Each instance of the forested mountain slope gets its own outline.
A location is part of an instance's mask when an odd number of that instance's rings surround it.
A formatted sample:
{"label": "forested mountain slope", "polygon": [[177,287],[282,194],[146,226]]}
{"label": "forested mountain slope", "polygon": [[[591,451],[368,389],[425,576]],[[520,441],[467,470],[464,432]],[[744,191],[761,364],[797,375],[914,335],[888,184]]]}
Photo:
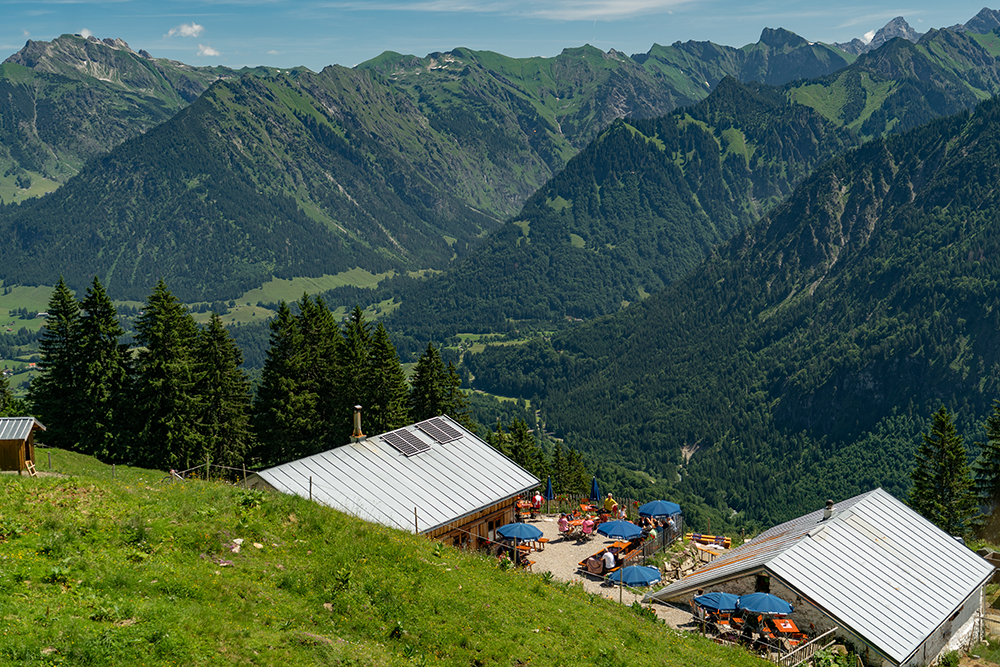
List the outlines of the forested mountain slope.
{"label": "forested mountain slope", "polygon": [[424,282],[421,290],[406,296],[390,324],[418,335],[442,338],[460,331],[501,330],[505,323],[558,321],[567,318],[590,318],[619,310],[624,302],[636,301],[685,275],[714,247],[759,218],[763,211],[782,199],[815,166],[857,142],[854,136],[803,106],[788,103],[776,89],[759,85],[748,86],[726,78],[704,102],[655,120],[617,121],[527,202],[520,215],[494,235],[466,261],[446,275]]}
{"label": "forested mountain slope", "polygon": [[72,35],[64,35],[50,42],[31,41],[0,65],[0,164],[5,176],[18,175],[64,183],[77,172],[88,159],[105,153],[119,143],[165,121],[204,92],[214,80],[237,74],[225,67],[193,67],[179,62],[154,58],[144,51],[135,52],[122,40],[101,40]]}
{"label": "forested mountain slope", "polygon": [[[1,251],[0,277],[8,282],[51,284],[62,274],[73,287],[81,288],[95,272],[118,298],[142,298],[162,276],[184,300],[231,298],[273,277],[311,276],[359,267],[373,271],[444,268],[519,206],[605,124],[624,115],[659,115],[677,105],[666,78],[621,55],[584,47],[551,59],[514,60],[493,54],[458,51],[423,60],[388,55],[353,70],[332,65],[321,72],[265,70],[219,82],[184,112],[89,164],[77,178],[47,198],[0,210],[0,227],[13,242]],[[63,76],[79,64],[62,51],[75,49],[89,76],[107,74],[115,84],[139,91],[147,82],[140,75],[147,60],[123,46],[67,37],[52,45],[30,44],[17,58],[32,76]],[[134,67],[103,65],[86,60],[93,50]]]}
{"label": "forested mountain slope", "polygon": [[887,139],[874,140],[827,163],[806,180],[787,202],[720,248],[689,277],[631,309],[532,346],[492,349],[467,361],[480,387],[503,394],[537,396],[549,429],[608,464],[616,461],[623,486],[640,484],[621,470],[647,471],[665,491],[700,499],[723,519],[735,511],[768,524],[820,505],[826,496],[840,497],[881,485],[899,495],[906,492],[911,455],[926,416],[943,403],[969,422],[981,418],[1000,393],[1000,198],[996,185],[1000,178],[1000,100],[990,100],[978,108]]}

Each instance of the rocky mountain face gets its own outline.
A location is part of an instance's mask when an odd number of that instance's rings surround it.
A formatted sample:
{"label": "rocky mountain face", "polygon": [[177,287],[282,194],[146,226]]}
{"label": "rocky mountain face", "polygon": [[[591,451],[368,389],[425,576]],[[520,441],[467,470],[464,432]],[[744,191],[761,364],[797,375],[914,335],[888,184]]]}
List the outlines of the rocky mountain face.
{"label": "rocky mountain face", "polygon": [[17,178],[50,181],[53,188],[75,175],[89,159],[105,153],[128,138],[136,136],[167,120],[203,93],[213,81],[236,75],[232,70],[219,67],[199,68],[134,52],[123,40],[100,40],[65,34],[51,42],[28,41],[25,47],[0,65],[0,166],[3,176],[0,182]]}
{"label": "rocky mountain face", "polygon": [[847,43],[835,43],[834,46],[851,54],[858,55],[877,49],[887,42],[898,37],[914,42],[919,40],[923,33],[915,32],[902,16],[893,19],[877,31],[871,40],[867,42],[857,38]]}

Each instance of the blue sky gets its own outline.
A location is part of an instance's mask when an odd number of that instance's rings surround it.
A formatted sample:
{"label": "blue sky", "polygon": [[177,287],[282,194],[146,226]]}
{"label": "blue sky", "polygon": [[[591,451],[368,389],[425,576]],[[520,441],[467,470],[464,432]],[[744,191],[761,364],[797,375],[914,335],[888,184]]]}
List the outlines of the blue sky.
{"label": "blue sky", "polygon": [[100,38],[123,38],[134,50],[145,49],[155,57],[171,58],[195,65],[306,67],[317,71],[330,64],[353,66],[388,50],[418,55],[460,47],[494,51],[515,57],[556,56],[562,49],[588,43],[606,51],[613,48],[628,54],[647,52],[653,43],[668,44],[689,39],[738,46],[757,41],[763,27],[783,27],[813,41],[842,42],[875,30],[896,16],[902,16],[918,31],[966,22],[983,7],[982,2],[911,0],[896,4],[770,0],[389,0],[200,0],[125,0],[102,2],[83,0],[0,1],[0,61],[21,48],[27,39],[47,41],[65,33],[91,34]]}

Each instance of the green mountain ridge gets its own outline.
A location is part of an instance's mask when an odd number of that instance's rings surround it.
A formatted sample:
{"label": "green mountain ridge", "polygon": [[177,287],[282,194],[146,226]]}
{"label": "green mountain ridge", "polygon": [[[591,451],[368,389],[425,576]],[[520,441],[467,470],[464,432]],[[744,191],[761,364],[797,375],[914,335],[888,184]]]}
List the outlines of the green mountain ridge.
{"label": "green mountain ridge", "polygon": [[458,267],[423,284],[421,290],[407,295],[388,323],[400,329],[441,339],[461,331],[490,331],[509,321],[554,322],[568,318],[590,318],[619,310],[624,302],[634,302],[689,273],[713,248],[759,218],[763,211],[777,203],[813,168],[858,140],[805,107],[788,103],[774,87],[748,86],[725,78],[705,101],[655,120],[617,121],[529,200],[519,216],[507,224]]}
{"label": "green mountain ridge", "polygon": [[64,35],[50,42],[28,41],[23,49],[10,57],[0,66],[0,164],[8,174],[24,174],[62,184],[78,172],[90,158],[103,154],[118,144],[167,120],[198,97],[214,80],[237,75],[233,70],[222,67],[194,67],[175,61],[153,58],[145,51],[133,52],[123,40],[100,40],[71,35]]}
{"label": "green mountain ridge", "polygon": [[[722,246],[690,276],[635,307],[540,343],[520,348],[492,348],[466,359],[479,387],[507,395],[532,395],[550,429],[605,464],[605,474],[630,490],[673,494],[697,501],[717,521],[751,520],[769,524],[822,504],[822,499],[883,486],[901,497],[909,487],[909,462],[927,416],[942,403],[959,413],[970,429],[1000,394],[1000,314],[996,183],[1000,168],[994,157],[1000,146],[1000,100],[990,100],[976,109],[848,152],[815,171],[784,204]],[[664,481],[656,490],[644,488],[623,470],[644,470]]]}
{"label": "green mountain ridge", "polygon": [[[358,68],[328,67],[321,72],[264,70],[218,81],[193,104],[155,129],[134,137],[91,164],[51,196],[0,210],[0,225],[13,241],[4,252],[3,279],[9,283],[52,284],[60,273],[78,290],[96,273],[118,298],[140,299],[162,275],[179,297],[189,301],[230,298],[275,277],[314,276],[360,267],[373,272],[442,269],[465,254],[538,188],[606,122],[627,113],[658,115],[676,106],[660,80],[626,56],[586,47],[568,50],[558,58],[518,60],[465,50],[420,61],[389,55]],[[76,58],[84,61],[92,49],[139,67],[149,62],[123,45],[61,37],[60,49],[85,49]],[[69,54],[56,58],[40,45],[30,45],[19,60],[64,75],[79,64]],[[135,87],[148,84],[140,69],[111,77]],[[553,105],[571,111],[559,117]]]}

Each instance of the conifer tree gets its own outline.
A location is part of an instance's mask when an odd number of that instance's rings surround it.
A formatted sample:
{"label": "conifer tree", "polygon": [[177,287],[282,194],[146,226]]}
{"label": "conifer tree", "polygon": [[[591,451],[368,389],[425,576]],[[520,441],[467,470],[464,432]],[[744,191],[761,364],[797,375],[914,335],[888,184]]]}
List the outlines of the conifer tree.
{"label": "conifer tree", "polygon": [[82,403],[79,393],[78,353],[79,304],[61,276],[48,303],[48,313],[39,344],[41,360],[38,364],[39,375],[32,381],[29,394],[36,416],[46,425],[45,442],[49,446],[72,450],[77,448],[78,439],[78,410]]}
{"label": "conifer tree", "polygon": [[352,428],[353,405],[362,405],[365,409],[365,429],[370,431],[373,425],[370,407],[372,400],[373,387],[370,372],[370,357],[372,343],[371,326],[365,319],[363,310],[356,305],[349,316],[344,328],[338,354],[336,394],[339,398],[339,404],[332,406],[331,414],[335,436],[341,438],[339,443],[330,443],[334,446],[346,442]]}
{"label": "conifer tree", "polygon": [[409,392],[404,373],[397,353],[382,322],[376,326],[372,339],[367,373],[370,383],[367,404],[363,404],[365,409],[365,432],[374,435],[387,432],[406,425],[409,420],[408,404]]}
{"label": "conifer tree", "polygon": [[448,388],[445,382],[446,369],[438,351],[432,343],[428,343],[427,348],[417,361],[411,380],[410,406],[411,420],[417,422],[445,413],[446,396],[448,395]]}
{"label": "conifer tree", "polygon": [[412,421],[419,421],[445,414],[471,430],[475,429],[468,412],[468,402],[461,390],[461,379],[453,363],[445,365],[437,349],[430,342],[427,348],[418,360],[412,377],[410,403]]}
{"label": "conifer tree", "polygon": [[202,463],[203,439],[195,420],[202,407],[194,390],[197,380],[194,352],[199,330],[184,305],[171,294],[161,279],[145,304],[143,314],[136,320],[136,341],[142,347],[137,354],[133,408],[132,413],[136,421],[132,427],[133,457],[139,464],[160,469],[186,469]]}
{"label": "conifer tree", "polygon": [[913,484],[910,494],[909,504],[916,511],[943,530],[953,535],[961,535],[969,530],[969,523],[977,509],[975,496],[965,447],[955,428],[952,416],[943,405],[934,415],[930,433],[924,434],[916,458],[916,466],[911,473]]}
{"label": "conifer tree", "polygon": [[270,342],[254,406],[253,422],[256,439],[255,457],[260,460],[263,466],[294,459],[294,452],[303,449],[292,442],[297,433],[294,429],[295,417],[292,403],[297,384],[296,355],[302,343],[297,321],[286,301],[281,301],[275,317],[270,321]]}
{"label": "conifer tree", "polygon": [[257,441],[256,456],[264,464],[280,463],[316,453],[327,447],[345,444],[350,432],[342,433],[331,428],[331,416],[343,401],[336,382],[336,363],[340,333],[332,314],[321,299],[311,300],[306,294],[298,303],[299,315],[293,315],[287,303],[281,302],[277,315],[270,324],[271,332],[270,344],[254,409],[254,423]]}
{"label": "conifer tree", "polygon": [[578,451],[571,447],[567,456],[567,476],[563,483],[565,485],[563,491],[568,494],[587,494],[590,488],[591,476]]}
{"label": "conifer tree", "polygon": [[0,374],[0,417],[19,416],[12,413],[15,402],[14,396],[10,386],[9,381],[6,375]]}
{"label": "conifer tree", "polygon": [[252,443],[250,420],[251,395],[250,382],[246,374],[240,367],[243,362],[242,353],[216,313],[212,313],[208,326],[200,331],[196,352],[198,367],[198,384],[196,388],[200,409],[197,422],[203,437],[203,447],[213,463],[225,466],[235,466],[242,462]]}
{"label": "conifer tree", "polygon": [[980,454],[975,465],[975,487],[980,502],[985,508],[984,524],[991,529],[988,534],[995,534],[1000,527],[1000,516],[997,511],[1000,507],[1000,401],[995,401],[993,405],[993,411],[986,421],[986,431],[987,439],[985,443],[977,443],[980,448]]}
{"label": "conifer tree", "polygon": [[125,400],[130,377],[127,347],[120,342],[124,332],[119,323],[117,310],[96,276],[81,305],[82,309],[78,329],[78,412],[76,425],[80,451],[109,462],[127,461],[125,423],[127,414]]}

